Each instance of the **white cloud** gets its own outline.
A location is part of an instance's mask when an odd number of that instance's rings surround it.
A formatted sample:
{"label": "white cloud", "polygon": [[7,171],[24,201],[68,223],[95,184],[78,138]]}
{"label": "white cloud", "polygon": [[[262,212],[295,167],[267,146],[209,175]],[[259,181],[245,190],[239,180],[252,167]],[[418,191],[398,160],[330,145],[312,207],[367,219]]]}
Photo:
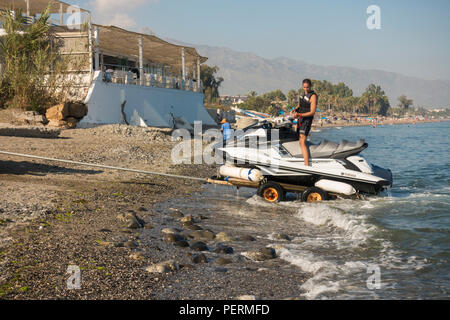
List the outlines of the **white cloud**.
{"label": "white cloud", "polygon": [[136,27],[136,23],[133,18],[131,18],[128,14],[124,13],[117,13],[112,16],[108,16],[108,25],[112,25],[120,27],[126,29],[132,29],[132,28]]}
{"label": "white cloud", "polygon": [[131,13],[137,9],[145,5],[154,4],[159,3],[159,0],[91,0],[90,4],[93,9],[93,16],[94,22],[107,25],[113,25],[127,29],[133,28],[137,26],[136,21],[132,18]]}

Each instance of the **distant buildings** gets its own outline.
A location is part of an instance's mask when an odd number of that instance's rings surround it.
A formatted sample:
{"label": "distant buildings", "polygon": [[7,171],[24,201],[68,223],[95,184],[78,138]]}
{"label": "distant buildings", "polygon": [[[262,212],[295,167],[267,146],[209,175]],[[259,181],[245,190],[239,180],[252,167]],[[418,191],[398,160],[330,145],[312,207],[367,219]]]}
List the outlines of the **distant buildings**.
{"label": "distant buildings", "polygon": [[248,98],[248,96],[243,96],[239,95],[237,96],[233,96],[223,95],[225,96],[220,96],[219,101],[219,103],[226,105],[238,105],[242,104],[246,102]]}

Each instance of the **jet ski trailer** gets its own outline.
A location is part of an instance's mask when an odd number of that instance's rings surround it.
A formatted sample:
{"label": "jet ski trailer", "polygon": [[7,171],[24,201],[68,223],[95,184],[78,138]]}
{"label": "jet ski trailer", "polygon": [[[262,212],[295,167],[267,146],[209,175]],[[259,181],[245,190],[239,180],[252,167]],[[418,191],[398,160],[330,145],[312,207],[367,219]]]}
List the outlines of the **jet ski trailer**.
{"label": "jet ski trailer", "polygon": [[257,188],[257,194],[266,200],[274,203],[284,200],[287,192],[298,193],[303,201],[312,202],[334,199],[338,197],[349,198],[359,198],[365,194],[377,194],[393,185],[392,170],[382,168],[372,164],[359,153],[369,146],[363,139],[353,143],[345,140],[339,143],[324,140],[318,144],[309,144],[311,166],[305,166],[298,140],[288,136],[276,141],[266,141],[270,126],[265,123],[265,127],[259,128],[255,127],[224,147],[217,147],[215,152],[221,152],[226,164],[219,168],[217,176],[208,180],[208,183]]}

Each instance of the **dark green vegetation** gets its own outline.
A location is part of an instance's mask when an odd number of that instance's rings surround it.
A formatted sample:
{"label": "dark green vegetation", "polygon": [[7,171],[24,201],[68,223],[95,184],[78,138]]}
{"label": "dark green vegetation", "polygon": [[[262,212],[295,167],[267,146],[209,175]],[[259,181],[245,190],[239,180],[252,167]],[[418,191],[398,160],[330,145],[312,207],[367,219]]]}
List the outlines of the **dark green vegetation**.
{"label": "dark green vegetation", "polygon": [[31,24],[18,10],[14,14],[10,9],[0,13],[0,20],[6,33],[0,40],[0,62],[2,66],[0,74],[0,108],[6,108],[10,107],[43,112],[48,107],[63,101],[71,85],[70,77],[66,77],[70,65],[74,65],[69,55],[64,56],[58,51],[61,45],[51,29],[49,22],[49,11],[48,9]]}

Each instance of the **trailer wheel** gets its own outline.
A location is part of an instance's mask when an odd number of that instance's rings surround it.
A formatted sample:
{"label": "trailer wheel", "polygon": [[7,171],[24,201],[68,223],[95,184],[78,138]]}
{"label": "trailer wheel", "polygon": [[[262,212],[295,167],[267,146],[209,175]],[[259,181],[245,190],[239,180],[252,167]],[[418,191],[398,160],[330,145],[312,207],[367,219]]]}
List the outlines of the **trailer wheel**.
{"label": "trailer wheel", "polygon": [[324,201],[329,199],[327,192],[319,188],[315,187],[310,187],[305,190],[302,195],[302,201],[304,202],[308,202],[308,203]]}
{"label": "trailer wheel", "polygon": [[263,198],[267,201],[271,203],[277,203],[283,200],[285,196],[285,190],[277,183],[271,182],[267,182],[259,187],[257,192],[258,196],[262,197]]}

